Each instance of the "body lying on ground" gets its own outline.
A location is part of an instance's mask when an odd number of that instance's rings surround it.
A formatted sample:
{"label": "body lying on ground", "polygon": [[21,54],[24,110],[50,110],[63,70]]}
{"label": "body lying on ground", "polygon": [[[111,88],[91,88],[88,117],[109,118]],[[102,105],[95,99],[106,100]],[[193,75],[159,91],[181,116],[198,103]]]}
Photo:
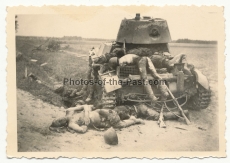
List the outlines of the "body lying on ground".
{"label": "body lying on ground", "polygon": [[[119,116],[121,120],[125,120],[131,118],[129,117],[133,116],[137,118],[144,118],[144,119],[156,121],[159,120],[160,113],[154,110],[150,107],[146,105],[141,103],[142,104],[132,105],[126,105],[118,106],[114,108],[114,112],[115,110]],[[179,111],[176,111],[172,112],[163,112],[163,116],[165,120],[173,120],[180,118],[178,117],[182,117],[180,112]],[[188,112],[187,110],[183,110],[187,117],[188,116]]]}
{"label": "body lying on ground", "polygon": [[81,133],[85,133],[90,126],[97,129],[100,128],[107,128],[111,127],[118,128],[123,128],[128,127],[132,125],[139,124],[144,124],[144,121],[140,119],[136,119],[135,117],[131,116],[127,119],[123,121],[122,122],[120,118],[116,111],[115,111],[108,109],[102,109],[92,110],[94,109],[93,105],[78,105],[78,106],[70,108],[66,110],[66,116],[64,117],[59,118],[53,121],[50,127],[50,130],[54,131],[54,130],[62,127],[66,127],[71,130]]}

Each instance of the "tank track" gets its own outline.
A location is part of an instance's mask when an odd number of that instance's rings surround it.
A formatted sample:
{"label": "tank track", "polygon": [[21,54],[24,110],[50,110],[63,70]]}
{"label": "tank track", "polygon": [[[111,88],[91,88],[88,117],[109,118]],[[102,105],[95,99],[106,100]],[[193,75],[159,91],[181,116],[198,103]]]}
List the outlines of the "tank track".
{"label": "tank track", "polygon": [[208,90],[207,90],[201,86],[199,85],[197,89],[197,93],[193,96],[192,101],[193,103],[193,107],[195,107],[195,109],[206,109],[210,103],[211,99],[211,93],[210,89]]}
{"label": "tank track", "polygon": [[113,109],[116,105],[116,93],[115,91],[108,93],[106,93],[106,92],[103,87],[103,91],[101,100],[102,104],[102,108],[107,109],[105,108],[109,109]]}

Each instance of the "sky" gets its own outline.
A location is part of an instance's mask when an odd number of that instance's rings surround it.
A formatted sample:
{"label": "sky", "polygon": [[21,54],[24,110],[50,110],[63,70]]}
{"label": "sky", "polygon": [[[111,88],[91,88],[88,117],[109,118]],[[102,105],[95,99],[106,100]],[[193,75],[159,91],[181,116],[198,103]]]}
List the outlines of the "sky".
{"label": "sky", "polygon": [[171,36],[173,40],[184,38],[204,40],[217,40],[218,36],[218,30],[219,28],[218,23],[223,19],[222,14],[222,8],[218,7],[185,7],[187,6],[173,7],[168,6],[164,7],[131,6],[133,7],[102,7],[88,8],[84,7],[80,8],[69,8],[67,12],[56,8],[52,9],[52,14],[44,12],[43,14],[21,14],[17,16],[19,27],[17,35],[32,36],[49,36],[53,37],[72,36],[80,36],[86,38],[95,38],[116,39],[117,33],[122,19],[127,18],[134,18],[136,13],[140,13],[143,16],[150,16],[156,18],[162,18],[167,20]]}

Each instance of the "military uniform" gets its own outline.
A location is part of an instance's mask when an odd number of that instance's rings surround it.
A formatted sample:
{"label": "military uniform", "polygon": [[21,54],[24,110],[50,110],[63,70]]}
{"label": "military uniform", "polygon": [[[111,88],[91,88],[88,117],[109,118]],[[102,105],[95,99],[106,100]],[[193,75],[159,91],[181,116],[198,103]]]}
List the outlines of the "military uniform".
{"label": "military uniform", "polygon": [[97,129],[100,128],[107,128],[111,127],[118,128],[122,128],[130,126],[136,124],[144,124],[143,120],[132,117],[123,121],[122,122],[119,116],[115,111],[107,109],[102,109],[92,110],[95,108],[91,105],[78,105],[78,106],[71,108],[67,109],[66,112],[66,116],[61,118],[59,118],[53,121],[50,127],[50,130],[55,131],[62,127],[66,127],[76,132],[85,133],[87,130],[89,125]]}
{"label": "military uniform", "polygon": [[[156,80],[160,80],[161,78],[156,71],[155,67],[149,57],[140,57],[136,55],[132,54],[128,54],[120,58],[119,62],[120,66],[129,65],[129,64],[133,64],[138,66],[141,78],[142,79],[144,80],[143,87],[144,85],[145,90],[152,102],[154,102],[158,99],[155,96],[150,84],[149,83],[147,76],[147,68],[149,69],[151,74]],[[160,91],[162,96],[161,99],[164,100],[169,96],[168,91],[167,93],[166,85],[159,84],[158,87]]]}
{"label": "military uniform", "polygon": [[[160,113],[156,111],[144,104],[136,104],[138,105],[127,106],[129,105],[118,106],[114,108],[114,111],[116,111],[122,121],[123,120],[127,119],[131,116],[133,116],[137,118],[143,118],[149,120],[157,121],[159,119]],[[182,115],[181,114],[179,111],[176,111],[172,112],[163,112],[164,119],[167,120],[177,119],[179,118],[177,117]],[[188,116],[188,112],[187,110],[183,110],[187,117]],[[175,115],[179,115],[177,116]]]}

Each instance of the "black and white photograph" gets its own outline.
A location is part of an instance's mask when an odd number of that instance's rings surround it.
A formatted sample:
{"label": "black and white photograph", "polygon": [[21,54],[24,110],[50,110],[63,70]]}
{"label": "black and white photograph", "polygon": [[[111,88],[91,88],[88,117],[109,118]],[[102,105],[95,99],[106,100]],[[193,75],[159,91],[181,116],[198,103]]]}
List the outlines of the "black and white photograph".
{"label": "black and white photograph", "polygon": [[7,138],[8,152],[11,156],[38,157],[49,157],[68,156],[80,158],[84,156],[89,158],[96,157],[108,158],[115,157],[160,158],[188,156],[195,157],[215,156],[220,157],[225,156],[225,144],[224,131],[225,114],[224,59],[224,28],[223,7],[211,6],[166,6],[162,7],[150,6],[114,6],[106,7],[68,6],[22,7],[8,8],[9,15],[7,19],[12,21],[9,27],[11,31],[7,44],[13,48],[9,52],[10,68],[13,78],[8,77],[9,86],[8,102],[12,101],[8,109],[8,129],[9,133]]}

